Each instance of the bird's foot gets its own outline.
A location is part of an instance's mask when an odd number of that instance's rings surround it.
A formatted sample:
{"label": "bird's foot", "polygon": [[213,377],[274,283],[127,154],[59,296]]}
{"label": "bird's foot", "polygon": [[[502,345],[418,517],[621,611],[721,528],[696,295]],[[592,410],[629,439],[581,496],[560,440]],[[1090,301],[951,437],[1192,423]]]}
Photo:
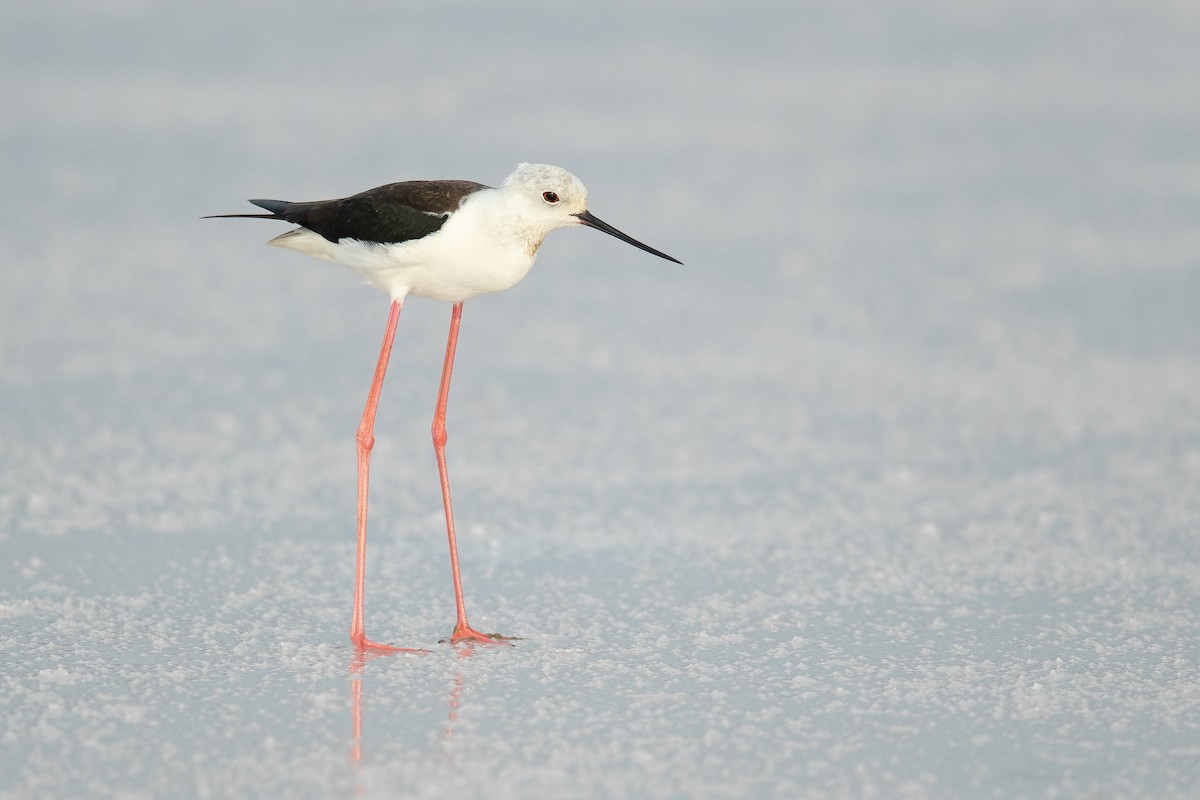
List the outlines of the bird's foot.
{"label": "bird's foot", "polygon": [[460,623],[455,628],[449,640],[440,640],[444,642],[449,641],[452,645],[463,643],[476,643],[511,646],[511,642],[519,639],[520,637],[507,636],[496,633],[484,633],[477,631],[464,623]]}
{"label": "bird's foot", "polygon": [[365,634],[351,634],[351,641],[359,652],[379,654],[412,653],[415,654],[431,652],[427,650],[416,648],[406,648],[375,642],[366,638]]}

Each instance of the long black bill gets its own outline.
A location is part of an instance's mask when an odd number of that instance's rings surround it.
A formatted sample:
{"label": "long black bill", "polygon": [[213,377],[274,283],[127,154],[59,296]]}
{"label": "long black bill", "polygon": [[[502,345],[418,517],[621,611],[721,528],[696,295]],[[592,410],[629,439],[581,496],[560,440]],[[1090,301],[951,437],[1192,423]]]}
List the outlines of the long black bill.
{"label": "long black bill", "polygon": [[583,224],[606,233],[647,252],[669,261],[679,264],[684,263],[677,259],[642,243],[625,234],[609,224],[604,222],[586,210],[575,215]]}

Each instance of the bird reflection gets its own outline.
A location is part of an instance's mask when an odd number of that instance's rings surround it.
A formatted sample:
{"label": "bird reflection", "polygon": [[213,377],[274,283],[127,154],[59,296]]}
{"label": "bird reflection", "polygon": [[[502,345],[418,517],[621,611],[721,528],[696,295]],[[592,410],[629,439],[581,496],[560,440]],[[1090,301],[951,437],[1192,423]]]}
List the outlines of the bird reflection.
{"label": "bird reflection", "polygon": [[[366,792],[357,769],[362,763],[364,747],[363,738],[364,705],[363,674],[366,664],[376,658],[387,658],[386,654],[356,648],[352,651],[349,665],[351,710],[352,714],[352,744],[349,759],[356,768],[355,783],[355,794],[360,795]],[[442,742],[447,745],[453,740],[462,702],[465,679],[462,671],[456,671],[451,684],[446,722],[441,737]],[[492,649],[487,645],[476,646],[472,643],[463,643],[451,650],[458,659],[472,658],[480,649]]]}

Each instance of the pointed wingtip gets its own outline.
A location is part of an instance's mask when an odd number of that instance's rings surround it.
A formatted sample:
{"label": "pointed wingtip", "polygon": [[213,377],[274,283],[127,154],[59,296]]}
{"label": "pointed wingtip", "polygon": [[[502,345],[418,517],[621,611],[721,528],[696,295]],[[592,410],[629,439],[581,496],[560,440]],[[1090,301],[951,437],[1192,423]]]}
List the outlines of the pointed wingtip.
{"label": "pointed wingtip", "polygon": [[250,199],[248,202],[270,212],[280,218],[293,203],[286,201],[267,199]]}
{"label": "pointed wingtip", "polygon": [[223,218],[239,218],[262,219],[283,220],[282,215],[290,203],[283,201],[264,199],[251,199],[247,201],[271,213],[264,214],[258,213],[244,213],[209,215],[200,217],[200,219]]}

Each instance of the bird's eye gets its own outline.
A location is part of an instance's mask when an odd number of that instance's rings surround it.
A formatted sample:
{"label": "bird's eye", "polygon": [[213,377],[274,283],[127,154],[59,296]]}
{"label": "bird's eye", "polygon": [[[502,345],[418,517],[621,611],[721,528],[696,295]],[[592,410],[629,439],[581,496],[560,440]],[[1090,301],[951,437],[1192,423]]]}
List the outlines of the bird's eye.
{"label": "bird's eye", "polygon": [[552,204],[556,203],[560,200],[558,196],[555,192],[547,191],[542,193],[543,199],[547,202]]}

